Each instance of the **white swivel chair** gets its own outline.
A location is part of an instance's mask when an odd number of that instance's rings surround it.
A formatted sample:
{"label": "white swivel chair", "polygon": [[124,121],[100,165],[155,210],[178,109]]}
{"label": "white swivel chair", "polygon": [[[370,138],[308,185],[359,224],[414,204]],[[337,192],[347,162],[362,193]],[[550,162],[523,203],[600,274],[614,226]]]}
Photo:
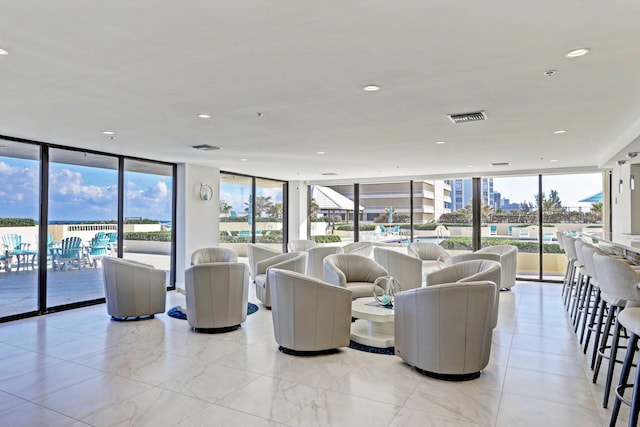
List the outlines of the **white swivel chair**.
{"label": "white swivel chair", "polygon": [[501,277],[499,285],[499,290],[508,290],[515,285],[517,258],[518,251],[516,246],[508,245],[496,245],[483,248],[474,252],[465,253],[453,256],[445,261],[444,265],[447,266],[466,261],[482,259],[496,261],[500,263],[501,267]]}
{"label": "white swivel chair", "polygon": [[271,308],[270,289],[268,275],[268,269],[275,268],[293,271],[304,274],[306,268],[308,255],[306,252],[289,252],[291,253],[280,254],[263,260],[256,263],[256,274],[254,281],[256,288],[256,298],[261,301],[266,308]]}
{"label": "white swivel chair", "polygon": [[440,267],[440,264],[449,259],[451,256],[443,247],[435,243],[423,242],[412,242],[407,247],[408,255],[419,259],[422,261],[423,273],[428,273]]}
{"label": "white swivel chair", "polygon": [[324,282],[292,271],[270,268],[268,274],[271,291],[272,313],[275,340],[279,345],[282,352],[296,354],[305,354],[309,352],[323,352],[340,347],[348,346],[350,342],[351,312],[351,291]]}
{"label": "white swivel chair", "polygon": [[255,280],[256,275],[256,271],[255,267],[257,263],[265,259],[281,254],[281,251],[264,245],[258,244],[249,243],[247,248],[251,279]]}
{"label": "white swivel chair", "polygon": [[[489,281],[495,283],[498,289],[500,289],[501,271],[501,266],[499,262],[488,260],[471,260],[458,263],[432,272],[426,276],[426,287],[446,283],[462,283],[480,281]],[[492,325],[494,329],[497,325],[499,308],[499,291],[495,295],[493,318]]]}
{"label": "white swivel chair", "polygon": [[402,292],[395,295],[394,305],[395,313],[395,347],[396,355],[402,358],[405,363],[415,367],[418,372],[438,379],[455,380],[470,380],[480,376],[480,371],[487,366],[490,356],[492,336],[495,298],[497,291],[496,284],[491,281],[474,281],[470,282],[441,284]]}
{"label": "white swivel chair", "polygon": [[388,271],[389,275],[397,279],[401,290],[407,290],[421,287],[423,282],[422,269],[422,261],[417,258],[403,254],[393,250],[374,247],[374,257],[375,261]]}
{"label": "white swivel chair", "polygon": [[308,255],[306,271],[306,275],[312,277],[322,280],[324,279],[324,269],[323,262],[326,257],[333,254],[343,254],[343,248],[336,246],[320,246],[307,249],[306,251]]}
{"label": "white swivel chair", "polygon": [[[346,288],[352,291],[352,298],[372,297],[374,290],[374,283],[377,278],[389,275],[387,270],[381,266],[371,258],[365,256],[350,254],[336,254],[325,257],[324,262],[324,280],[329,283],[338,286]],[[375,291],[381,295],[383,289],[379,289]]]}
{"label": "white swivel chair", "polygon": [[350,243],[342,247],[345,254],[350,254],[359,255],[367,257],[371,257],[373,246],[371,242],[353,242],[355,243]]}
{"label": "white swivel chair", "polygon": [[193,265],[185,270],[185,284],[188,324],[197,332],[226,332],[237,328],[246,320],[247,312],[249,285],[249,269],[246,264],[235,262],[216,262],[212,263]]}
{"label": "white swivel chair", "polygon": [[103,265],[103,278],[107,312],[115,320],[127,320],[131,318],[140,318],[144,317],[153,318],[155,313],[161,313],[165,312],[166,294],[166,272],[149,265],[134,261],[111,257],[104,257],[102,261]]}
{"label": "white swivel chair", "polygon": [[231,249],[225,248],[202,248],[195,251],[194,252],[191,257],[191,265],[195,265],[208,263],[221,262],[237,262],[237,253]]}
{"label": "white swivel chair", "polygon": [[290,240],[287,245],[288,252],[305,251],[311,248],[318,247],[318,243],[312,240]]}

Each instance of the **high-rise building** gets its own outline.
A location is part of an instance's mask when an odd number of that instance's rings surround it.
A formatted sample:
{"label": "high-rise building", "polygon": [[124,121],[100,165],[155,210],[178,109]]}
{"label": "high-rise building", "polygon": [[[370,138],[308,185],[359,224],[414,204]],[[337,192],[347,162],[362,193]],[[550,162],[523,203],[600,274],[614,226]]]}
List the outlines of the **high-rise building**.
{"label": "high-rise building", "polygon": [[[469,204],[472,197],[472,179],[456,179],[451,181],[452,182],[451,191],[452,204],[451,209],[453,211],[463,208]],[[482,178],[482,199],[485,205],[492,207],[495,207],[493,185],[493,178]]]}

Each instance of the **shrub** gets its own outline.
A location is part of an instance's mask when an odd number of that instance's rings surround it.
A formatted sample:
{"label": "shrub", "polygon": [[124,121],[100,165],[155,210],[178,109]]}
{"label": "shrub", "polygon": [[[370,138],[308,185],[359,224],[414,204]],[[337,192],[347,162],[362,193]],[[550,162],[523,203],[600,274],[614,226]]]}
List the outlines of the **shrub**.
{"label": "shrub", "polygon": [[0,218],[0,227],[26,227],[35,226],[36,224],[35,220],[30,218]]}
{"label": "shrub", "polygon": [[124,240],[154,241],[169,242],[171,241],[171,231],[154,231],[150,232],[128,232],[124,233]]}
{"label": "shrub", "polygon": [[[337,225],[336,230],[343,231],[354,231],[354,225],[352,224],[345,224],[341,225]],[[360,224],[359,227],[360,231],[374,231],[375,229],[375,225],[371,224]]]}
{"label": "shrub", "polygon": [[[519,252],[526,253],[538,253],[538,241],[527,241],[503,238],[482,238],[482,247],[506,244],[516,246]],[[472,250],[471,237],[455,237],[446,239],[439,244],[446,249],[451,250]],[[557,244],[543,243],[543,253],[564,253]]]}
{"label": "shrub", "polygon": [[[130,219],[125,219],[124,223],[127,224],[159,224],[159,221],[155,220],[138,218],[134,219],[132,218],[128,218]],[[115,221],[107,221],[104,223],[115,223]],[[94,222],[89,222],[92,223],[96,223]]]}
{"label": "shrub", "polygon": [[315,241],[317,243],[331,243],[340,242],[343,240],[339,237],[341,236],[333,235],[314,235],[316,236],[311,236],[311,239]]}

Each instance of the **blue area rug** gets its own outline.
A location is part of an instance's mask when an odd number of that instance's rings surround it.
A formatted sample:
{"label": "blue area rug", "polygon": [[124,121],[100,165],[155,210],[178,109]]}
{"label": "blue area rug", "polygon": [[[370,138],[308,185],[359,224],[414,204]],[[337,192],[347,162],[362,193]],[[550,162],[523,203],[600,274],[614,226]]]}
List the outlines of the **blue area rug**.
{"label": "blue area rug", "polygon": [[395,347],[381,348],[373,347],[354,342],[355,341],[351,340],[349,346],[351,348],[357,350],[362,351],[379,354],[391,355],[395,355]]}
{"label": "blue area rug", "polygon": [[[182,307],[178,306],[176,306],[167,311],[167,315],[174,318],[185,320],[187,319],[187,317],[186,313],[182,311]],[[252,314],[258,311],[258,306],[252,303],[248,303],[247,312],[248,315]]]}

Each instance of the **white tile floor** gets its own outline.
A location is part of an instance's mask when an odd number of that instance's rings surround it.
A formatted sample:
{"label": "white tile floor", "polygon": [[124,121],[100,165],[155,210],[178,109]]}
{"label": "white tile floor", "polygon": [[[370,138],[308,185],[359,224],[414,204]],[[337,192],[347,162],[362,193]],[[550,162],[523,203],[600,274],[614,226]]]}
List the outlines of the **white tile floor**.
{"label": "white tile floor", "polygon": [[[313,357],[296,357],[279,353],[273,335],[270,312],[261,306],[258,312],[249,316],[240,330],[214,336],[190,332],[187,322],[159,314],[154,320],[126,323],[109,321],[104,305],[0,324],[0,425],[13,426],[276,426],[545,426],[608,426],[609,411],[601,408],[603,372],[597,385],[591,383],[591,373],[567,319],[560,299],[560,284],[519,283],[511,292],[501,292],[499,327],[495,330],[491,362],[478,380],[459,383],[444,382],[421,376],[394,356],[370,354],[345,348],[336,354]],[[184,305],[184,296],[170,291],[167,306]],[[624,405],[618,425],[626,425],[628,410]]]}

